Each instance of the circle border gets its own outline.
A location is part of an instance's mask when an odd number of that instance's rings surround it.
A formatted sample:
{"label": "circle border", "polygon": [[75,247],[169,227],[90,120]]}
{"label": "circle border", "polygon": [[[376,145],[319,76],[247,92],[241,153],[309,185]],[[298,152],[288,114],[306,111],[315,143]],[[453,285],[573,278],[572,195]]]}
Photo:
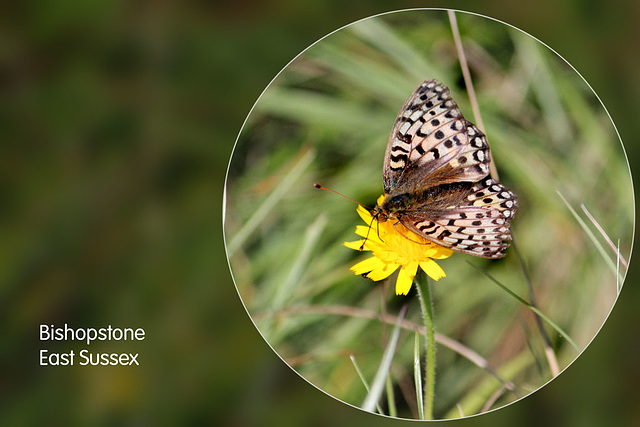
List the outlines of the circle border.
{"label": "circle border", "polygon": [[633,211],[633,219],[631,245],[627,262],[631,263],[635,239],[636,223],[636,206],[634,182],[627,152],[617,127],[608,110],[594,89],[576,68],[559,53],[542,41],[522,29],[498,19],[474,12],[450,8],[405,8],[379,13],[362,18],[344,25],[330,32],[312,43],[290,60],[271,80],[260,94],[247,114],[239,131],[230,154],[224,181],[222,203],[222,231],[225,253],[230,274],[240,301],[253,325],[268,346],[287,367],[306,382],[316,389],[335,400],[362,412],[394,420],[419,422],[428,421],[453,421],[482,416],[508,407],[536,393],[557,378],[575,362],[586,350],[597,336],[609,318],[622,292],[628,273],[628,269],[625,273],[615,299],[601,325],[577,356],[572,359],[559,373],[531,392],[512,401],[502,406],[483,412],[450,419],[419,420],[411,418],[393,417],[389,415],[366,411],[362,408],[342,400],[332,395],[311,382],[288,364],[273,347],[265,337],[256,324],[239,292],[231,264],[227,247],[227,237],[225,231],[228,181],[231,164],[239,139],[250,116],[258,103],[266,91],[287,67],[312,47],[326,38],[350,26],[366,20],[396,13],[416,11],[444,11],[472,15],[490,20],[507,26],[533,39],[551,51],[574,71],[592,92],[607,115],[616,134],[625,157],[630,180]]}

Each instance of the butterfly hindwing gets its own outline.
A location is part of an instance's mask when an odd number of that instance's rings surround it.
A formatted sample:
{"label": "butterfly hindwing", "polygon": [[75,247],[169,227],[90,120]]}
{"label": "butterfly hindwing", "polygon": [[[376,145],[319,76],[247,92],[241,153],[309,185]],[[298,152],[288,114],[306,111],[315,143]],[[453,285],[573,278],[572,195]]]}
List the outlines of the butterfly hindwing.
{"label": "butterfly hindwing", "polygon": [[484,134],[471,123],[464,119],[455,101],[451,98],[449,89],[435,80],[427,80],[418,87],[405,103],[397,117],[392,130],[387,147],[384,164],[384,189],[387,194],[394,192],[399,193],[412,192],[422,188],[444,183],[468,181],[474,182],[486,176],[489,170],[490,155]]}
{"label": "butterfly hindwing", "polygon": [[409,229],[433,242],[456,251],[482,257],[493,258],[500,258],[504,256],[503,250],[509,246],[507,242],[511,240],[509,223],[517,208],[517,197],[513,192],[503,185],[490,178],[486,178],[473,186],[468,192],[466,199],[467,204],[434,209],[429,206],[417,206],[414,210],[403,213],[399,220]]}

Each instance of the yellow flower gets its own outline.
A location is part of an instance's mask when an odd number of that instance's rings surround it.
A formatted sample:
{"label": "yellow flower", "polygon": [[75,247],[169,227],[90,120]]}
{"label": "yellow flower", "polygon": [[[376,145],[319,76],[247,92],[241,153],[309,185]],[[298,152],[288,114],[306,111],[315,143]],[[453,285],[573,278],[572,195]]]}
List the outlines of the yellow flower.
{"label": "yellow flower", "polygon": [[[433,243],[409,230],[399,223],[393,220],[382,222],[374,221],[372,216],[365,207],[359,206],[356,211],[368,226],[357,225],[355,233],[366,239],[352,242],[345,242],[344,246],[359,251],[364,242],[364,250],[369,250],[373,252],[373,256],[352,266],[351,270],[357,275],[365,274],[369,278],[375,281],[379,281],[388,277],[401,266],[396,283],[396,295],[406,295],[409,291],[419,266],[430,277],[435,281],[447,275],[434,260],[448,258],[454,251]],[[377,202],[382,202],[383,195]]]}

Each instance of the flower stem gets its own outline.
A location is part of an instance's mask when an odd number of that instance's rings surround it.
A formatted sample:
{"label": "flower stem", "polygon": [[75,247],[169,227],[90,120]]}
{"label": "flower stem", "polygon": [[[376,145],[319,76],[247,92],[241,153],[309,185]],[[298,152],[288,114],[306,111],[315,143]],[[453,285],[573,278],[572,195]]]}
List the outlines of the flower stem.
{"label": "flower stem", "polygon": [[435,351],[435,332],[433,320],[433,310],[428,278],[426,274],[419,269],[414,279],[418,293],[422,313],[426,329],[426,365],[424,397],[425,419],[429,420],[433,420],[433,413],[435,386],[435,364],[436,360]]}

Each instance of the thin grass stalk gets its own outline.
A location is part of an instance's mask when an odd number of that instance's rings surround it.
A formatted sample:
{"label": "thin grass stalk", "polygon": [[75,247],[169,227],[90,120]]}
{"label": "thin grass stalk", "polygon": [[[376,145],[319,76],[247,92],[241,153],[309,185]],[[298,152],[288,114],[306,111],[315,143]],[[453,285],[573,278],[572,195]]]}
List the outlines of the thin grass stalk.
{"label": "thin grass stalk", "polygon": [[544,371],[545,369],[542,362],[537,350],[533,344],[532,333],[522,313],[518,313],[518,319],[523,330],[525,335],[525,341],[530,352],[534,359],[537,371],[541,377],[544,375]]}
{"label": "thin grass stalk", "polygon": [[433,310],[428,278],[426,274],[420,268],[414,279],[418,293],[421,309],[426,330],[426,354],[424,404],[425,412],[424,416],[426,420],[433,420],[433,411],[435,392],[435,365],[436,361],[435,336],[435,331],[433,319]]}
{"label": "thin grass stalk", "polygon": [[[460,64],[468,94],[471,106],[473,111],[476,124],[481,131],[486,133],[485,130],[478,102],[465,53],[463,47],[455,13],[454,11],[448,9],[448,15]],[[490,174],[493,179],[499,180],[498,173],[494,162],[489,162]]]}
{"label": "thin grass stalk", "polygon": [[[358,318],[365,318],[382,321],[385,324],[394,324],[398,321],[397,317],[390,314],[381,314],[375,311],[371,310],[348,306],[331,305],[325,306],[318,306],[311,305],[307,306],[295,306],[287,307],[278,312],[279,317],[291,315],[310,314],[316,314],[337,315]],[[513,382],[504,380],[495,370],[490,367],[488,361],[476,352],[457,341],[451,338],[436,332],[435,339],[437,343],[453,351],[485,371],[499,381],[504,387],[512,392],[518,397],[520,397],[520,392]],[[401,327],[406,330],[417,330],[426,336],[425,325],[420,326],[408,320],[401,321]],[[259,321],[271,313],[263,312],[255,315],[254,320]]]}
{"label": "thin grass stalk", "polygon": [[[370,387],[358,365],[356,361],[355,357],[352,353],[349,357],[360,379],[368,393],[370,393]],[[376,403],[376,408],[379,414],[384,414],[383,410],[382,409],[379,405],[380,404]]]}
{"label": "thin grass stalk", "polygon": [[[475,414],[480,412],[487,401],[497,389],[501,388],[501,385],[496,383],[493,378],[488,377],[481,380],[469,388],[464,397],[461,398],[458,403],[462,409],[452,408],[444,414],[443,418],[458,418],[461,411],[467,414]],[[513,356],[503,363],[501,365],[499,369],[500,375],[507,378],[515,378],[523,374],[531,366],[532,358],[529,352],[525,350]],[[533,391],[533,389],[526,389],[527,393]]]}
{"label": "thin grass stalk", "polygon": [[420,350],[420,333],[416,330],[415,334],[414,351],[414,381],[416,393],[416,397],[418,412],[419,419],[423,420],[425,419],[424,408],[424,402],[422,380],[421,357]]}
{"label": "thin grass stalk", "polygon": [[575,210],[569,203],[559,190],[555,191],[565,204],[580,226],[587,235],[594,245],[598,251],[605,262],[614,273],[618,276],[615,265],[609,256],[600,242],[589,227],[585,222],[578,214]]}
{"label": "thin grass stalk", "polygon": [[378,403],[383,391],[385,382],[388,375],[393,358],[397,345],[401,328],[401,324],[406,314],[407,306],[405,305],[401,310],[398,319],[385,349],[384,354],[373,382],[370,391],[363,402],[362,407],[365,411],[372,412],[377,403]]}
{"label": "thin grass stalk", "polygon": [[[603,228],[591,214],[588,210],[585,205],[581,203],[580,205],[582,210],[587,216],[592,223],[601,234],[609,246],[616,255],[618,260],[618,262],[622,262],[626,270],[628,267],[626,259],[620,254],[619,247],[619,240],[618,243],[618,247],[616,247],[606,232]],[[619,266],[617,266],[617,270],[619,270]]]}
{"label": "thin grass stalk", "polygon": [[287,278],[282,285],[279,286],[272,302],[272,310],[280,310],[285,303],[287,298],[291,296],[295,288],[300,283],[300,277],[303,275],[305,266],[307,265],[315,247],[327,223],[327,216],[321,213],[312,224],[308,226],[304,236],[302,247],[300,249]]}
{"label": "thin grass stalk", "polygon": [[[381,291],[379,295],[380,295],[380,313],[383,318],[387,316],[388,314],[387,304],[387,300],[386,295],[388,295],[389,285],[389,278],[383,280],[382,285],[380,287]],[[386,343],[387,337],[387,322],[382,322],[382,328],[381,335]]]}
{"label": "thin grass stalk", "polygon": [[540,316],[544,320],[564,338],[576,351],[580,352],[581,350],[579,346],[575,342],[562,328],[550,319],[536,307],[516,294],[489,274],[467,260],[467,263],[484,275],[518,301],[526,306],[532,311]]}
{"label": "thin grass stalk", "polygon": [[[552,376],[555,377],[560,373],[559,364],[556,356],[551,345],[551,341],[539,315],[534,312],[534,317],[539,331],[543,339],[544,351]],[[516,244],[515,237],[512,236],[512,244],[527,286],[529,293],[530,304],[534,307],[538,308],[533,286],[530,276],[522,255]]]}
{"label": "thin grass stalk", "polygon": [[390,370],[386,380],[386,389],[387,401],[389,412],[389,416],[393,417],[397,417],[397,411],[395,403],[395,395],[393,389],[393,387]]}
{"label": "thin grass stalk", "polygon": [[487,412],[494,405],[497,400],[504,392],[504,388],[498,388],[494,393],[487,401],[480,411],[482,413]]}

